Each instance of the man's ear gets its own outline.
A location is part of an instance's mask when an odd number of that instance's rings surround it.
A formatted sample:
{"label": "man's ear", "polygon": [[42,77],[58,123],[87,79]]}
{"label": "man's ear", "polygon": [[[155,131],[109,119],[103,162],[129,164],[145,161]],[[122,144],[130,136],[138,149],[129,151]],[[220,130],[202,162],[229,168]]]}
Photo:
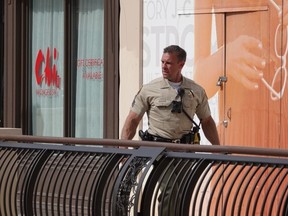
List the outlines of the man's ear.
{"label": "man's ear", "polygon": [[183,68],[185,63],[185,61],[181,61],[180,64],[181,68]]}

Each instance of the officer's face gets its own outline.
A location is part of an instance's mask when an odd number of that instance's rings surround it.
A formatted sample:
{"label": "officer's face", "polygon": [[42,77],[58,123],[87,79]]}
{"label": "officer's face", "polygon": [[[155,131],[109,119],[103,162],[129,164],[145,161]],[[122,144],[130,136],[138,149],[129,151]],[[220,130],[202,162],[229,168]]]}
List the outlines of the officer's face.
{"label": "officer's face", "polygon": [[181,71],[183,67],[184,63],[183,61],[181,62],[178,61],[176,54],[172,53],[163,53],[161,60],[162,64],[162,73],[163,77],[173,82],[180,82],[182,77],[181,75]]}

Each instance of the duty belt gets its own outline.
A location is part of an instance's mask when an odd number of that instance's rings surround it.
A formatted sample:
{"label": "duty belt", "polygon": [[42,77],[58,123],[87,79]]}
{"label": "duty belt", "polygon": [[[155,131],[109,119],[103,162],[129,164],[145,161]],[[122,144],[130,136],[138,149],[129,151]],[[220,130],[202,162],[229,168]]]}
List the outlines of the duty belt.
{"label": "duty belt", "polygon": [[149,141],[162,142],[179,143],[186,143],[186,140],[182,139],[170,139],[154,135],[153,135],[149,133],[148,132],[148,131],[143,132],[141,129],[139,132],[139,136],[140,136],[142,140]]}
{"label": "duty belt", "polygon": [[196,127],[194,127],[192,131],[186,134],[184,134],[181,138],[177,139],[171,139],[165,138],[158,136],[150,134],[147,130],[144,133],[141,129],[139,132],[139,135],[143,141],[147,141],[166,142],[174,143],[193,144],[200,144],[200,134]]}
{"label": "duty belt", "polygon": [[181,143],[181,139],[172,139],[164,138],[159,136],[151,135],[153,140],[153,141],[160,142],[164,142],[177,143]]}

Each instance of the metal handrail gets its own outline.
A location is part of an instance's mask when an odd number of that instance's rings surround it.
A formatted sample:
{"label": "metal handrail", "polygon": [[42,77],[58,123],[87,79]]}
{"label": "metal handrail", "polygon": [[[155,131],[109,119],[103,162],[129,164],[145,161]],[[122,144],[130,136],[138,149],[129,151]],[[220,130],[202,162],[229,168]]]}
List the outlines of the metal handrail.
{"label": "metal handrail", "polygon": [[174,151],[179,151],[202,152],[220,153],[227,154],[241,154],[250,155],[269,156],[288,157],[288,149],[270,148],[234,146],[224,145],[226,146],[204,145],[190,145],[177,143],[151,142],[147,141],[131,140],[111,139],[89,138],[56,137],[41,136],[19,135],[0,135],[0,140],[5,141],[12,141],[30,143],[52,143],[78,145],[96,145],[108,147],[127,147],[138,148],[142,146],[149,147],[163,147],[169,150]]}

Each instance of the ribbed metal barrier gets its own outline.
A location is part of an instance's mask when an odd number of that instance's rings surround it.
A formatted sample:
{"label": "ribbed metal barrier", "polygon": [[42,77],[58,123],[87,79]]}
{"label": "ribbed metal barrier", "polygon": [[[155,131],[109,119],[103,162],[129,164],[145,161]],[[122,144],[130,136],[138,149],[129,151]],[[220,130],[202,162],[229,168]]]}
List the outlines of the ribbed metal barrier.
{"label": "ribbed metal barrier", "polygon": [[[248,215],[288,215],[288,161],[286,156],[248,155],[226,153],[222,153],[170,151],[163,143],[163,147],[140,146],[133,149],[114,148],[105,146],[105,142],[98,141],[95,146],[65,145],[57,143],[52,144],[35,142],[31,143],[15,141],[0,141],[0,215],[6,216],[17,215],[106,215],[119,216],[133,215],[137,216],[168,215],[182,216],[195,215]],[[114,142],[119,145],[119,140]]]}
{"label": "ribbed metal barrier", "polygon": [[[142,211],[144,215],[158,215],[216,215],[226,216],[236,215],[243,216],[268,215],[266,216],[279,215],[288,215],[287,209],[288,205],[287,201],[288,189],[288,163],[287,159],[272,159],[257,157],[235,156],[208,154],[166,153],[154,168],[146,185],[144,193]],[[163,203],[160,207],[156,208],[156,202]],[[150,191],[154,191],[153,195]]]}

